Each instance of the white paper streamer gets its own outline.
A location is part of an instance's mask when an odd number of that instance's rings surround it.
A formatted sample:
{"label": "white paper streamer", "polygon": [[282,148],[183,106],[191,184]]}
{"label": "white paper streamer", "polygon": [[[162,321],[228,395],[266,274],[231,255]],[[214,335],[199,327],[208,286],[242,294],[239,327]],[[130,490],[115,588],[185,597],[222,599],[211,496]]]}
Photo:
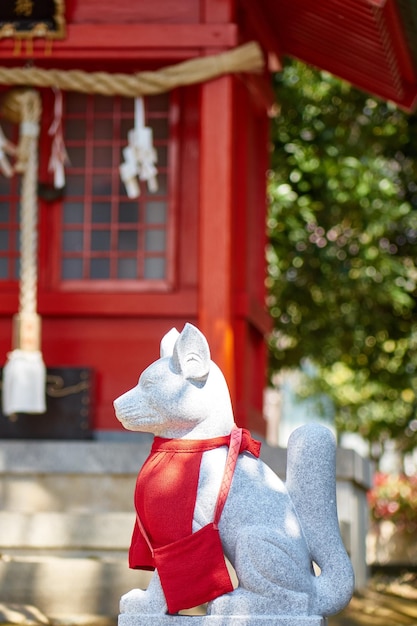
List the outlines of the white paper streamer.
{"label": "white paper streamer", "polygon": [[53,172],[54,178],[54,187],[57,189],[62,189],[65,185],[65,165],[69,164],[69,159],[67,154],[63,137],[62,124],[62,114],[63,110],[62,97],[62,92],[58,89],[54,89],[55,96],[54,113],[54,119],[48,131],[48,134],[53,137],[51,149],[51,153],[48,165],[48,171]]}
{"label": "white paper streamer", "polygon": [[128,197],[133,198],[139,197],[140,193],[140,187],[137,180],[146,181],[150,192],[155,192],[158,190],[156,162],[157,164],[157,154],[153,144],[153,133],[152,128],[145,126],[144,102],[142,97],[135,98],[135,127],[128,132],[128,145],[123,150],[123,155],[124,161],[119,168],[121,178],[125,186]]}
{"label": "white paper streamer", "polygon": [[16,146],[6,138],[3,131],[0,126],[0,170],[5,177],[10,178],[13,176],[13,168],[10,163],[6,155],[14,156],[17,150]]}

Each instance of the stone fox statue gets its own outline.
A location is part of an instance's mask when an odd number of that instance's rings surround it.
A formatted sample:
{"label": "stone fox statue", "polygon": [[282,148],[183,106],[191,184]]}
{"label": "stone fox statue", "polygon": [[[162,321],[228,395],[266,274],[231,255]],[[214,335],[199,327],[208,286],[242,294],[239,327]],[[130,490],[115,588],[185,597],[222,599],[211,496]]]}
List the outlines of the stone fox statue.
{"label": "stone fox statue", "polygon": [[[142,372],[136,387],[114,400],[115,414],[126,429],[153,433],[155,437],[150,456],[139,473],[135,496],[137,515],[129,556],[130,567],[155,570],[147,590],[133,589],[121,598],[121,613],[167,614],[208,601],[208,615],[243,615],[329,616],[343,609],[352,597],[354,582],[353,571],[339,532],[336,503],[335,468],[336,445],[331,430],[317,424],[303,426],[294,431],[288,443],[286,484],[258,458],[259,444],[244,430],[236,428],[228,388],[222,372],[211,360],[207,340],[197,328],[187,323],[180,334],[174,328],[161,340],[161,357]],[[215,512],[227,473],[230,488],[219,517]],[[235,465],[229,468],[229,456],[235,431],[239,431]],[[238,584],[233,587],[225,565],[223,553],[234,567]]]}

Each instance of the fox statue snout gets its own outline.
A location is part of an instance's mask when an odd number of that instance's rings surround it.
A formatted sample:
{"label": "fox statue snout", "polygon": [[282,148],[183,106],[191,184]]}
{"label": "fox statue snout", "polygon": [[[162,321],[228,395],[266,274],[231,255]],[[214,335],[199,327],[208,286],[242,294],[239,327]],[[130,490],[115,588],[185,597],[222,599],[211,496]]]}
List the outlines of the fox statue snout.
{"label": "fox statue snout", "polygon": [[[318,424],[310,424],[294,430],[288,444],[286,484],[258,457],[259,446],[244,429],[233,471],[230,488],[218,525],[220,550],[233,566],[238,580],[237,588],[216,594],[209,590],[209,580],[220,571],[219,559],[215,562],[211,553],[206,565],[207,572],[188,585],[197,589],[189,596],[208,603],[208,615],[248,615],[328,616],[342,610],[350,600],[354,586],[353,570],[341,539],[337,517],[335,467],[336,443],[330,430]],[[136,519],[129,556],[130,567],[156,568],[147,590],[133,589],[121,598],[121,612],[161,615],[170,612],[169,577],[164,562],[157,559],[158,550],[184,544],[192,550],[211,528],[220,490],[232,447],[232,434],[236,429],[229,391],[223,374],[211,359],[207,340],[197,328],[187,323],[180,334],[174,328],[162,338],[159,358],[142,372],[137,385],[114,401],[115,414],[126,429],[155,434],[151,452],[139,475],[135,495]],[[178,598],[180,608],[192,608],[180,604],[192,601]],[[316,575],[312,564],[319,566],[320,575]]]}

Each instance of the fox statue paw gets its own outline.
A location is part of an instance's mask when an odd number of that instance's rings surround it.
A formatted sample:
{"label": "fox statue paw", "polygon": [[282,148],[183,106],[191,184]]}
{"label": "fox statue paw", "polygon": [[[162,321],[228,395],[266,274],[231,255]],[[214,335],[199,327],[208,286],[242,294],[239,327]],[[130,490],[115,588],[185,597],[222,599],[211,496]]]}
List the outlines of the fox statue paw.
{"label": "fox statue paw", "polygon": [[141,589],[133,589],[121,597],[120,604],[120,613],[151,614],[166,614],[167,610],[167,606],[163,592],[158,579],[156,580],[158,574],[155,573],[146,591]]}

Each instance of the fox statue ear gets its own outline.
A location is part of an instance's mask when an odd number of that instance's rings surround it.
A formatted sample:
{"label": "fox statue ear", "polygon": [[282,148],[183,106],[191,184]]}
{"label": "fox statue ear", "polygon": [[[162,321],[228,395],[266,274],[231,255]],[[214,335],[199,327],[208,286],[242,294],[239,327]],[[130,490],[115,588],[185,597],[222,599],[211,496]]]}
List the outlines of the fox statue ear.
{"label": "fox statue ear", "polygon": [[161,358],[165,357],[172,356],[174,347],[176,341],[179,336],[179,333],[176,328],[172,328],[169,332],[165,334],[161,341],[160,346],[160,356]]}
{"label": "fox statue ear", "polygon": [[174,371],[183,375],[187,380],[199,382],[205,382],[208,376],[210,368],[210,352],[208,343],[205,337],[196,327],[191,324],[187,323],[177,339],[175,343],[171,361]]}

